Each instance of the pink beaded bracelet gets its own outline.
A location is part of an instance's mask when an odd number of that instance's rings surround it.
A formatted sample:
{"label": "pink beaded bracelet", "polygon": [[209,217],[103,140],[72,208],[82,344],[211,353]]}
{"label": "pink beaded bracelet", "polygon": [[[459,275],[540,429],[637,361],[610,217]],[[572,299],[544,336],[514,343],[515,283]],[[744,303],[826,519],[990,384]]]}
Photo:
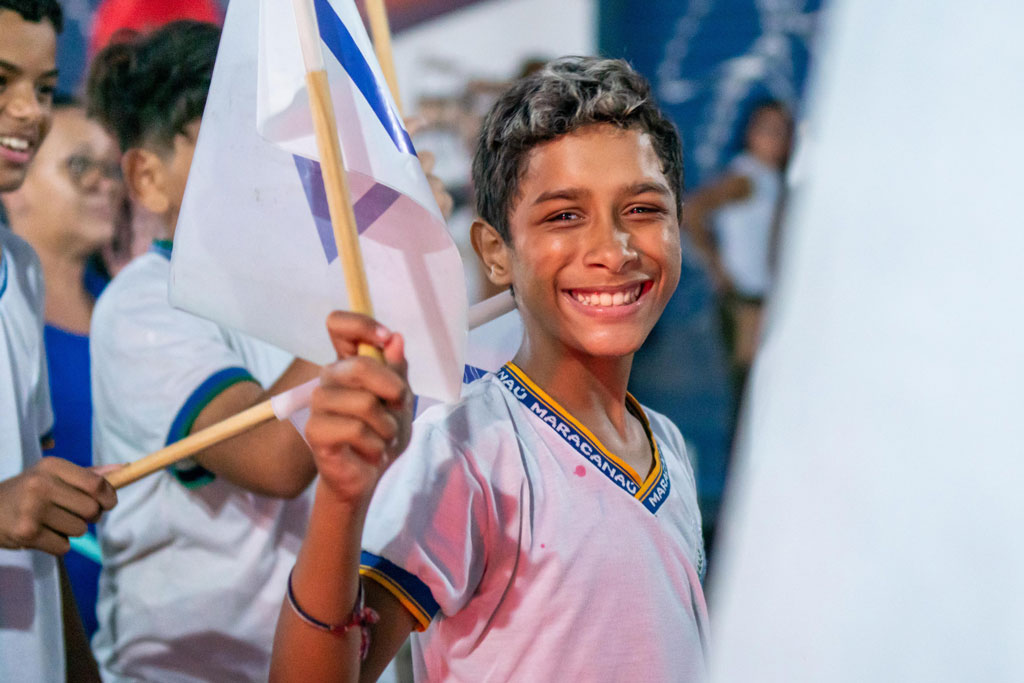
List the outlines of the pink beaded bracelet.
{"label": "pink beaded bracelet", "polygon": [[365,596],[362,581],[359,581],[359,588],[355,607],[346,621],[342,623],[332,625],[319,620],[305,612],[299,605],[295,597],[292,584],[292,572],[289,572],[287,596],[290,606],[297,616],[306,623],[319,630],[327,632],[339,637],[343,636],[354,627],[359,627],[361,632],[360,657],[364,661],[368,653],[370,641],[369,626],[378,622],[379,616],[373,609],[365,606]]}

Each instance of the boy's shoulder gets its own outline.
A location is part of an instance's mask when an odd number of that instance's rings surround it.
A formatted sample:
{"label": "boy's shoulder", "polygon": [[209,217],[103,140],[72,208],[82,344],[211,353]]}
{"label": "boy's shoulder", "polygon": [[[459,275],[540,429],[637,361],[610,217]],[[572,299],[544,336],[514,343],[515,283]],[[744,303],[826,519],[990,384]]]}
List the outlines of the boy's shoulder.
{"label": "boy's shoulder", "polygon": [[148,252],[135,258],[118,273],[105,288],[95,304],[94,316],[102,317],[110,315],[127,308],[153,307],[162,305],[168,307],[169,263],[162,257],[152,252]]}
{"label": "boy's shoulder", "polygon": [[38,316],[42,317],[43,280],[39,259],[32,247],[0,222],[0,297],[9,291],[19,291],[21,296],[29,298],[33,305],[38,307]]}
{"label": "boy's shoulder", "polygon": [[169,300],[170,264],[166,257],[158,253],[151,251],[137,257],[114,277],[101,294],[94,307],[90,335],[92,349],[113,348],[138,345],[152,346],[165,337],[176,338],[197,334],[217,334],[216,324],[174,308]]}
{"label": "boy's shoulder", "polygon": [[494,374],[488,374],[466,386],[459,400],[453,403],[434,406],[426,410],[414,423],[414,433],[442,435],[455,447],[464,451],[475,450],[482,440],[494,438],[495,434],[513,431],[514,425],[504,390]]}
{"label": "boy's shoulder", "polygon": [[26,261],[33,262],[38,266],[38,258],[30,245],[23,239],[14,233],[7,225],[0,221],[0,245],[5,253],[10,253],[16,262]]}

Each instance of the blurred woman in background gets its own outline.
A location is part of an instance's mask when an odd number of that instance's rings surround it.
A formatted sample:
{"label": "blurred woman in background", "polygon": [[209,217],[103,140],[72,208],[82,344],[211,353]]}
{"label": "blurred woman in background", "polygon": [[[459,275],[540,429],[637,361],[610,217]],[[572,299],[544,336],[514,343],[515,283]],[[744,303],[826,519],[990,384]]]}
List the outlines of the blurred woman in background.
{"label": "blurred woman in background", "polygon": [[771,285],[777,226],[784,195],[784,171],[790,155],[793,125],[791,116],[785,104],[776,100],[766,100],[753,105],[745,125],[742,150],[731,162],[721,177],[684,198],[683,219],[692,236],[694,245],[703,256],[714,287],[720,299],[726,341],[730,348],[737,405],[758,343],[763,303]]}
{"label": "blurred woman in background", "polygon": [[[55,104],[52,130],[40,149],[24,183],[17,191],[0,196],[12,230],[32,245],[42,264],[45,287],[45,345],[49,370],[50,389],[55,417],[55,448],[47,452],[86,467],[91,466],[91,409],[88,337],[93,304],[108,277],[99,253],[111,247],[117,222],[125,219],[118,146],[99,124],[87,118],[82,107],[66,101]],[[92,527],[89,535],[72,540],[72,550],[65,559],[78,606],[89,637],[96,629],[95,607],[100,555]]]}

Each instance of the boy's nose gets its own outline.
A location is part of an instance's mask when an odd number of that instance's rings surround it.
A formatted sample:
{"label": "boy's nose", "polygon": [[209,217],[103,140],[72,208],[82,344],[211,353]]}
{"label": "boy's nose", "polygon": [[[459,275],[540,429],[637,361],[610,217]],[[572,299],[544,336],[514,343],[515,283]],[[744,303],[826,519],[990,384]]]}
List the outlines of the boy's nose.
{"label": "boy's nose", "polygon": [[607,268],[612,272],[620,272],[630,263],[638,260],[639,254],[632,243],[632,235],[617,216],[607,216],[598,220],[593,224],[591,232],[591,243],[586,258],[586,264]]}
{"label": "boy's nose", "polygon": [[9,116],[24,121],[32,122],[37,121],[45,115],[46,106],[40,102],[34,87],[30,82],[16,85],[8,91],[10,97],[5,108]]}

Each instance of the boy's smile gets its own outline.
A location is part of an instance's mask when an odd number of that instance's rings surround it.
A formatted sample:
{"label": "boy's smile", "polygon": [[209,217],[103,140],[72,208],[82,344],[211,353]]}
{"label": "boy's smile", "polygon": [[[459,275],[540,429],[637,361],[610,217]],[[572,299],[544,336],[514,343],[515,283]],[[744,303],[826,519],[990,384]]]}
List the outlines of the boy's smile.
{"label": "boy's smile", "polygon": [[680,249],[677,201],[662,171],[661,161],[647,134],[607,124],[594,124],[536,147],[531,154],[510,219],[511,245],[504,246],[505,275],[500,263],[496,279],[513,286],[528,331],[527,345],[602,357],[625,357],[638,349],[658,319],[678,282],[680,271]]}
{"label": "boy's smile", "polygon": [[49,128],[53,93],[56,86],[57,72],[55,66],[56,32],[52,24],[46,19],[36,22],[25,21],[17,12],[0,8],[0,74],[0,192],[16,189],[24,179],[28,166]]}

